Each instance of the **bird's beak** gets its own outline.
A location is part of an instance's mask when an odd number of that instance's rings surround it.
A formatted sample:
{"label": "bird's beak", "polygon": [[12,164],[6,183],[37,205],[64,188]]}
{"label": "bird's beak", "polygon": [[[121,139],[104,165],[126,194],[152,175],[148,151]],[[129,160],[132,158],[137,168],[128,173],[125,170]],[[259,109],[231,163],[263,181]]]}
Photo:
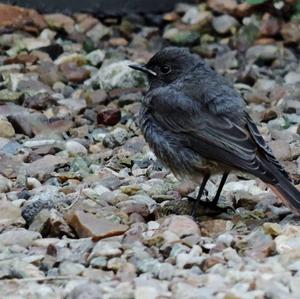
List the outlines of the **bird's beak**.
{"label": "bird's beak", "polygon": [[157,75],[158,74],[148,68],[144,65],[129,65],[129,67],[136,70],[141,71],[149,75],[154,76],[156,77]]}

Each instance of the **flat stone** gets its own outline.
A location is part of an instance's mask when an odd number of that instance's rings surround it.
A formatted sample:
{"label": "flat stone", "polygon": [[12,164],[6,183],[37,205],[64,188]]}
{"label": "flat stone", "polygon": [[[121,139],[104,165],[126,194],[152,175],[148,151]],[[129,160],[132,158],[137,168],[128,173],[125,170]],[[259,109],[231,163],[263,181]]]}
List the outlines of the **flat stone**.
{"label": "flat stone", "polygon": [[229,220],[217,219],[211,219],[213,220],[202,221],[200,224],[201,229],[201,233],[206,236],[212,237],[216,237],[219,235],[223,234],[223,233],[232,229],[234,224]]}
{"label": "flat stone", "polygon": [[21,246],[25,248],[30,247],[34,240],[39,239],[42,237],[39,233],[31,231],[21,228],[22,229],[18,229],[7,231],[6,231],[0,234],[0,244],[7,246],[17,245]]}
{"label": "flat stone", "polygon": [[186,235],[191,235],[193,234],[200,235],[200,229],[196,222],[191,218],[187,216],[175,215],[171,215],[166,218],[161,225],[160,230],[167,230],[171,232],[176,234],[178,237],[182,237]]}
{"label": "flat stone", "polygon": [[68,62],[70,63],[65,63],[60,65],[60,69],[65,77],[70,81],[74,83],[81,83],[87,79],[88,79],[90,75],[90,71],[84,68],[79,66],[76,63],[72,62]]}
{"label": "flat stone", "polygon": [[69,225],[75,230],[77,234],[80,238],[87,237],[91,237],[95,240],[99,240],[105,238],[124,234],[129,228],[127,225],[117,224],[110,221],[104,218],[100,218],[92,214],[86,213],[83,211],[77,210],[69,213],[64,216]]}
{"label": "flat stone", "polygon": [[25,223],[25,221],[21,215],[21,209],[13,204],[9,201],[5,200],[0,200],[0,226],[5,225],[3,226],[14,225],[24,225]]}
{"label": "flat stone", "polygon": [[42,178],[44,177],[44,175],[48,174],[54,171],[55,167],[61,164],[62,165],[66,163],[67,161],[65,158],[57,156],[51,155],[47,155],[31,163],[24,166],[26,171],[28,175],[33,176],[38,176]]}

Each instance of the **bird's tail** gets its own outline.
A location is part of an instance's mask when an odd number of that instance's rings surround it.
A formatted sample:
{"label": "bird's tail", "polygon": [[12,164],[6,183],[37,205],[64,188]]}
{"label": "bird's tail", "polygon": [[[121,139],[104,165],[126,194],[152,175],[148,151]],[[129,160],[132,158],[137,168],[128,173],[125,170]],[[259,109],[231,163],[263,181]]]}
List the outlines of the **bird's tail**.
{"label": "bird's tail", "polygon": [[273,185],[269,184],[268,185],[271,189],[285,205],[289,207],[296,215],[300,215],[300,191],[294,186],[292,184],[288,179],[280,174],[278,179],[277,175],[278,183]]}

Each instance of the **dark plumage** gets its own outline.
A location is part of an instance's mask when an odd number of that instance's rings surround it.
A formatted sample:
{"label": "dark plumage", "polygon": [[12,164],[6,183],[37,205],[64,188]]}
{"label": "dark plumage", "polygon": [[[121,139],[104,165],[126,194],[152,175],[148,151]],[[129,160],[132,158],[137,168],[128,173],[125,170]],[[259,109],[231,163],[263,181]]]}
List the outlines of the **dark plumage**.
{"label": "dark plumage", "polygon": [[150,88],[143,100],[139,118],[139,123],[146,140],[158,158],[178,176],[188,177],[196,181],[202,176],[208,177],[212,174],[227,172],[234,169],[244,171],[258,177],[268,184],[284,203],[296,213],[300,214],[300,193],[290,182],[288,175],[274,156],[271,150],[265,142],[251,118],[245,111],[245,103],[242,97],[226,79],[219,75],[206,64],[204,60],[185,49],[173,47],[169,47],[160,51],[144,66],[130,66],[148,73]]}

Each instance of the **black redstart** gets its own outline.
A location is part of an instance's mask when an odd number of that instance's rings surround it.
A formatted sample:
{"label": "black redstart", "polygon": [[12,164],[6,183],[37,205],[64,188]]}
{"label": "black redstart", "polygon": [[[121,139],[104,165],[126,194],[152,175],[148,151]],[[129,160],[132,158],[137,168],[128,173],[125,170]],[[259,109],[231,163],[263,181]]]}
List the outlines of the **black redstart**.
{"label": "black redstart", "polygon": [[168,47],[155,54],[146,65],[130,65],[131,68],[145,72],[148,76],[150,87],[143,100],[139,117],[140,126],[146,140],[158,158],[178,177],[186,177],[196,182],[202,177],[202,183],[193,210],[194,211],[211,174],[224,173],[216,195],[210,205],[216,205],[220,194],[229,172],[233,170],[240,170],[256,176],[266,183],[280,199],[286,205],[296,214],[300,214],[300,193],[292,184],[286,172],[277,160],[259,132],[254,122],[245,110],[245,102],[241,96],[228,81],[213,70],[197,55],[192,54],[186,49],[174,47]]}

